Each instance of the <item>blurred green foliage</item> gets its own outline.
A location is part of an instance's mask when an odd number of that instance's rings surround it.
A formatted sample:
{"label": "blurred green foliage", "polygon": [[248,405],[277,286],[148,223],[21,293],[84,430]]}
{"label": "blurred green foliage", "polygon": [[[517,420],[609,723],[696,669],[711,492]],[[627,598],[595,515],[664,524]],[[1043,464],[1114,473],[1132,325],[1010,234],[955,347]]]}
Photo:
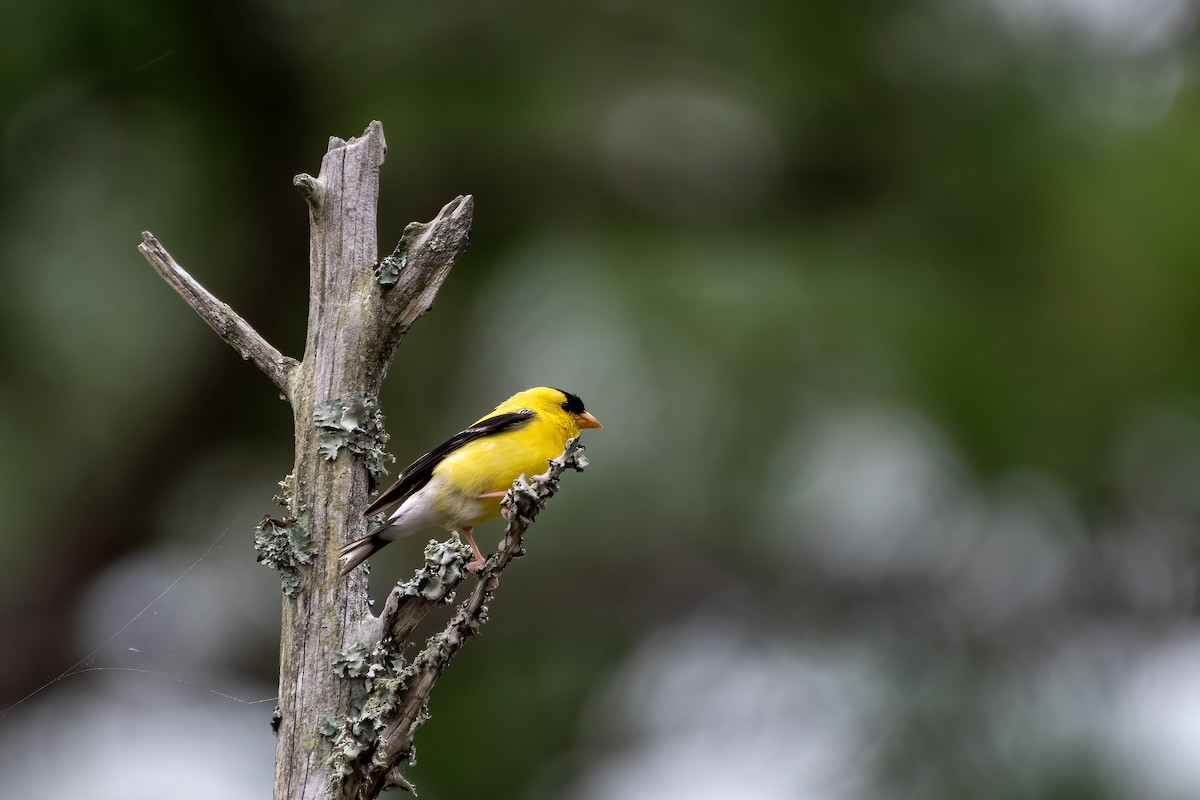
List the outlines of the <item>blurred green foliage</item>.
{"label": "blurred green foliage", "polygon": [[[525,385],[557,384],[581,394],[607,427],[586,438],[594,466],[553,503],[478,649],[464,654],[438,689],[413,778],[434,797],[469,797],[485,775],[491,797],[550,796],[587,761],[575,739],[587,699],[647,632],[729,593],[760,593],[788,609],[788,635],[930,629],[959,675],[937,685],[928,704],[895,708],[895,729],[931,733],[879,759],[879,782],[900,797],[978,797],[976,776],[1012,774],[995,750],[957,754],[961,734],[983,727],[991,673],[958,656],[992,634],[950,627],[924,604],[903,620],[888,616],[913,587],[883,580],[873,601],[794,553],[764,569],[753,528],[790,501],[771,494],[792,433],[832,409],[910,408],[950,442],[966,487],[1036,473],[1063,492],[1091,538],[1105,539],[1150,501],[1129,488],[1180,485],[1163,530],[1195,522],[1193,427],[1200,402],[1200,249],[1192,177],[1200,163],[1191,4],[1159,2],[1113,21],[1086,4],[991,2],[741,3],[239,3],[216,0],[168,7],[129,1],[16,5],[0,30],[0,368],[0,504],[5,510],[1,591],[7,635],[35,655],[0,669],[4,696],[16,699],[72,662],[80,648],[65,634],[88,584],[119,558],[163,545],[180,516],[195,522],[197,548],[222,524],[208,507],[187,506],[193,465],[224,454],[246,468],[211,474],[210,492],[269,497],[291,458],[287,408],[159,283],[134,250],[141,230],[151,229],[194,275],[289,355],[302,356],[306,310],[306,217],[290,177],[317,170],[327,136],[352,136],[380,118],[390,146],[380,197],[382,254],[411,220],[425,220],[460,192],[478,199],[472,249],[402,347],[381,400],[400,464]],[[995,791],[997,797],[1102,798],[1114,796],[1086,753]],[[376,575],[404,574],[423,541],[377,564]],[[275,665],[261,658],[241,671],[270,682]],[[1169,620],[1188,613],[1187,598],[1155,608]],[[871,622],[840,609],[864,602]],[[801,541],[811,529],[773,533]]]}

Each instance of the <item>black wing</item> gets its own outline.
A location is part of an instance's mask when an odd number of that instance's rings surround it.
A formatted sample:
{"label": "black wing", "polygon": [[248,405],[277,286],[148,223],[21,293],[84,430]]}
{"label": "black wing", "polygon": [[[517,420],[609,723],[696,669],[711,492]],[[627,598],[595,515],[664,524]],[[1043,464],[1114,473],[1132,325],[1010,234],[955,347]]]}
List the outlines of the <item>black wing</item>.
{"label": "black wing", "polygon": [[363,516],[369,516],[388,506],[402,502],[428,482],[436,466],[448,455],[464,445],[477,439],[520,428],[528,424],[535,414],[532,410],[523,410],[489,417],[461,432],[433,450],[419,457],[401,472],[398,480],[366,509]]}

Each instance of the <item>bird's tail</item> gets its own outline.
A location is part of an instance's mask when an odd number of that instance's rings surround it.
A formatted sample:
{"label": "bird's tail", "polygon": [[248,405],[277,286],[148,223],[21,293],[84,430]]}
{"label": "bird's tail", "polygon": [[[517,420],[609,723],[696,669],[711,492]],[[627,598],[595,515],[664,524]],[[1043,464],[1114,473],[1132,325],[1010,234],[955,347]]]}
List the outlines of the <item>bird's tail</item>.
{"label": "bird's tail", "polygon": [[380,549],[389,543],[389,539],[384,539],[379,535],[380,531],[376,530],[342,547],[340,551],[340,560],[344,563],[339,573],[344,578],[360,564]]}

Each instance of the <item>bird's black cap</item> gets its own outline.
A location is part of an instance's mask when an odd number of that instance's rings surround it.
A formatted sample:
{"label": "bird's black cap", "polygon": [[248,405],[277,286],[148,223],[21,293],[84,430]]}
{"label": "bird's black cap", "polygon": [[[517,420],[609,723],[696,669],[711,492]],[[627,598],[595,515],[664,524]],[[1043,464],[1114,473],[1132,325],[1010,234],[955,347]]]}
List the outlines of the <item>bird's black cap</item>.
{"label": "bird's black cap", "polygon": [[562,408],[566,411],[573,414],[582,414],[585,410],[584,404],[580,397],[564,390],[557,389],[565,395],[567,401],[562,404]]}

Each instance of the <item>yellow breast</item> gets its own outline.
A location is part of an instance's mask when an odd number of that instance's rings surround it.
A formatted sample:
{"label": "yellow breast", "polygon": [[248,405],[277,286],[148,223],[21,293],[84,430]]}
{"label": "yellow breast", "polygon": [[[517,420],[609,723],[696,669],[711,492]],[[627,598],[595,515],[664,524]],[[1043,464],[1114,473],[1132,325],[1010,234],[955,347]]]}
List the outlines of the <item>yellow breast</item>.
{"label": "yellow breast", "polygon": [[[567,426],[540,413],[529,424],[519,429],[490,436],[470,442],[447,456],[434,470],[434,475],[444,480],[456,498],[446,497],[448,503],[458,506],[464,500],[507,490],[519,475],[531,476],[546,471],[548,460],[561,454],[567,440],[573,433]],[[487,517],[462,524],[474,524],[498,516],[500,512],[499,497],[486,503]]]}

